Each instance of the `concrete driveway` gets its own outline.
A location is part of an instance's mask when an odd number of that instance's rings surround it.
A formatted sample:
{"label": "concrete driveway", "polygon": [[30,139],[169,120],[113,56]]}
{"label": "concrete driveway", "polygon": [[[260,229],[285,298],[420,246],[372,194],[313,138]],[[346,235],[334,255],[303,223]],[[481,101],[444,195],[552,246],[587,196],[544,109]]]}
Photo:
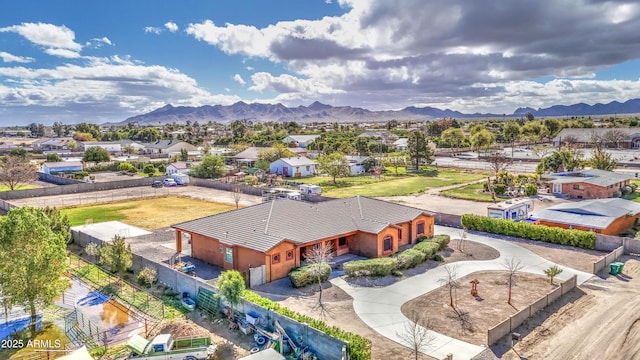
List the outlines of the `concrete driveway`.
{"label": "concrete driveway", "polygon": [[[474,272],[493,270],[505,270],[504,260],[513,258],[521,261],[522,271],[537,274],[544,274],[543,270],[553,265],[553,263],[514,243],[487,236],[482,234],[468,233],[467,239],[493,247],[500,252],[500,257],[496,259],[487,261],[463,261],[434,268],[422,274],[411,277],[383,288],[363,287],[353,287],[342,278],[335,278],[330,282],[346,291],[353,299],[353,304],[356,314],[369,326],[382,335],[394,341],[406,346],[398,335],[404,332],[405,324],[410,321],[401,313],[401,306],[408,301],[427,293],[441,286],[438,280],[446,276],[445,267],[456,267],[458,279]],[[455,359],[470,359],[484,350],[485,347],[472,344],[430,331],[435,337],[435,341],[425,354],[436,358],[441,359],[452,353]],[[565,270],[556,278],[560,280],[565,280],[577,274],[577,283],[581,284],[594,275],[565,267],[561,267]],[[459,237],[459,229],[435,226],[435,234],[447,234],[454,238]]]}

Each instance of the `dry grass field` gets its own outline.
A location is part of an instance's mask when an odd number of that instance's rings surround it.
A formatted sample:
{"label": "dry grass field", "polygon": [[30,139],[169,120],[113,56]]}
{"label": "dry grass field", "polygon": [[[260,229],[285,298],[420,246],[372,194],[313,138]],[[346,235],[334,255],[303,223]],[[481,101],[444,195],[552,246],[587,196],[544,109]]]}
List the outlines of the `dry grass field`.
{"label": "dry grass field", "polygon": [[84,224],[89,218],[93,223],[116,220],[121,221],[134,226],[149,230],[165,227],[178,223],[203,217],[235,209],[235,205],[195,199],[189,197],[167,196],[96,205],[72,207],[60,209],[63,214],[68,216],[72,226]]}

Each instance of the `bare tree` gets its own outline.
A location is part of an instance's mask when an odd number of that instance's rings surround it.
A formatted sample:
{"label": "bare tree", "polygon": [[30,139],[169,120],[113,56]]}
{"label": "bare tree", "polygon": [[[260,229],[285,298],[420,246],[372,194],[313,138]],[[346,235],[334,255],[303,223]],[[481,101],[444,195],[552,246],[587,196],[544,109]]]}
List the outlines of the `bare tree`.
{"label": "bare tree", "polygon": [[490,167],[496,175],[497,180],[497,174],[501,171],[506,170],[508,166],[512,163],[512,159],[506,156],[502,153],[496,153],[491,154],[486,157],[486,161],[488,162]]}
{"label": "bare tree", "polygon": [[550,154],[554,152],[555,150],[554,148],[550,146],[541,145],[537,145],[533,147],[532,152],[538,159],[541,159]]}
{"label": "bare tree", "polygon": [[0,161],[0,183],[5,185],[12,191],[21,186],[36,181],[37,177],[36,170],[26,157],[9,155]]}
{"label": "bare tree", "polygon": [[233,187],[232,196],[237,210],[239,207],[239,203],[242,198],[242,193],[239,184],[235,184]]}
{"label": "bare tree", "polygon": [[455,309],[454,298],[453,293],[455,289],[459,288],[460,284],[459,286],[457,275],[457,265],[453,265],[449,266],[445,266],[444,269],[445,273],[443,277],[438,280],[443,286],[447,286],[449,290],[450,302],[449,306]]}
{"label": "bare tree", "polygon": [[459,238],[457,242],[457,250],[458,250],[463,253],[464,253],[465,244],[467,237],[467,233],[466,229],[463,229],[459,231]]}
{"label": "bare tree", "polygon": [[428,330],[431,328],[431,320],[423,318],[419,313],[414,310],[409,316],[409,321],[406,322],[402,333],[396,333],[403,343],[410,348],[411,355],[415,355],[415,360],[419,359],[421,353],[426,351],[430,347],[432,346],[435,341],[435,335]]}
{"label": "bare tree", "polygon": [[606,131],[602,136],[603,140],[608,143],[615,145],[615,148],[618,149],[621,142],[624,141],[627,136],[625,132],[619,129],[613,129]]}
{"label": "bare tree", "polygon": [[577,136],[573,135],[569,135],[561,139],[562,141],[563,142],[559,145],[561,146],[563,145],[568,148],[573,148],[577,146],[577,145],[580,141]]}
{"label": "bare tree", "polygon": [[323,287],[322,285],[323,281],[327,276],[327,270],[330,274],[331,270],[329,264],[334,255],[334,248],[331,243],[327,243],[323,246],[318,243],[306,251],[305,255],[307,260],[311,266],[309,271],[317,279],[319,291],[317,302],[315,309],[320,310],[321,317],[330,314],[326,305],[323,301]]}
{"label": "bare tree", "polygon": [[511,306],[511,301],[512,287],[516,273],[523,269],[521,262],[521,260],[514,258],[506,258],[503,263],[503,267],[504,266],[508,273],[508,299],[507,303]]}

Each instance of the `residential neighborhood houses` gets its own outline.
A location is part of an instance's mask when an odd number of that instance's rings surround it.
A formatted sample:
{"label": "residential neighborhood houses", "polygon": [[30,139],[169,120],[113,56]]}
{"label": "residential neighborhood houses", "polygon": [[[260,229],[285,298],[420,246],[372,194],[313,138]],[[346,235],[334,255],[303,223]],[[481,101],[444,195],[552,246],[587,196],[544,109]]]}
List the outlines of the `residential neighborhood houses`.
{"label": "residential neighborhood houses", "polygon": [[[150,264],[158,270],[157,281],[182,296],[198,298],[199,286],[211,286],[222,272],[239,271],[246,285],[261,293],[287,298],[293,291],[294,273],[313,269],[320,249],[331,274],[318,280],[315,273],[306,274],[306,291],[316,292],[309,283],[340,290],[354,301],[349,307],[352,320],[361,319],[366,329],[404,349],[398,326],[391,330],[379,328],[358,292],[405,282],[416,299],[430,294],[420,292],[426,277],[441,285],[454,286],[443,281],[443,272],[458,261],[461,269],[454,280],[461,285],[468,281],[464,276],[494,272],[495,280],[482,280],[480,287],[497,285],[507,260],[501,252],[527,260],[559,265],[565,273],[557,278],[568,282],[573,274],[578,287],[616,260],[624,261],[636,251],[640,206],[635,200],[638,183],[632,137],[618,142],[606,131],[592,132],[582,145],[570,138],[580,131],[566,132],[564,140],[538,139],[539,144],[529,145],[529,140],[478,145],[472,123],[463,124],[462,139],[433,135],[435,121],[421,127],[410,123],[406,128],[388,129],[389,123],[368,129],[338,125],[321,127],[322,131],[301,128],[306,134],[261,138],[259,125],[249,136],[218,129],[220,138],[193,140],[194,131],[176,127],[162,130],[163,137],[149,142],[136,139],[83,141],[68,136],[22,140],[25,145],[7,146],[5,158],[23,161],[44,174],[34,188],[0,193],[0,208],[5,211],[47,194],[41,205],[58,204],[69,206],[116,202],[118,191],[136,200],[150,197],[153,207],[173,215],[158,228],[125,228],[127,215],[120,215],[124,224],[110,225],[109,234],[118,234],[134,244],[132,269],[137,273]],[[522,238],[547,229],[580,230],[595,237],[588,256],[562,242],[538,245],[536,256],[516,241],[460,227],[466,213],[532,227],[522,231]],[[436,359],[453,352],[460,358],[471,358],[480,352],[475,341],[445,327],[458,329],[458,323],[444,317],[445,328],[430,328],[441,347],[423,351]],[[184,197],[229,204],[207,213],[198,212],[200,205],[180,211],[168,204]],[[94,242],[104,247],[112,243],[112,238],[92,238],[89,228],[97,214],[75,227],[76,245]],[[522,163],[533,168],[554,151],[574,162],[552,163],[538,174],[524,173]],[[329,155],[338,156],[349,169],[335,176],[322,162]],[[487,295],[486,302],[460,306],[481,314],[491,301]],[[67,185],[44,184],[55,176],[78,179]],[[523,273],[544,277],[545,269],[529,264]],[[85,155],[99,147],[107,157],[89,161]],[[407,312],[400,311],[404,301],[392,316],[404,321],[412,320]],[[101,261],[100,255],[90,259],[84,248],[72,250],[85,255],[86,261]],[[504,166],[491,162],[496,153],[505,158]],[[494,331],[476,320],[481,333]],[[438,311],[457,310],[456,305],[449,305]],[[146,234],[133,240],[133,230]],[[605,139],[602,146],[593,143],[593,139]],[[500,236],[500,222],[492,228]],[[499,253],[493,256],[483,245]],[[520,287],[517,292],[535,294]],[[436,123],[450,125],[451,121],[443,120]],[[606,158],[621,153],[626,157]],[[154,221],[150,213],[144,221]],[[389,294],[389,303],[397,297]]]}

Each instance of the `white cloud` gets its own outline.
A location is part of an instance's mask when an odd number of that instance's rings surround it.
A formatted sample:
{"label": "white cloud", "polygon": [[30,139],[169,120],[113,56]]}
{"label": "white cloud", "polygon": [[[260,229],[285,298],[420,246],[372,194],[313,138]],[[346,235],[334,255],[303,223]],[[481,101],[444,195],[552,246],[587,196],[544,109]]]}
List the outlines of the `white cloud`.
{"label": "white cloud", "polygon": [[253,71],[255,69],[253,67],[249,66],[248,65],[245,69],[249,71]]}
{"label": "white cloud", "polygon": [[178,25],[174,22],[168,21],[170,22],[168,22],[164,24],[165,28],[167,28],[171,33],[175,32],[179,29]]}
{"label": "white cloud", "polygon": [[148,26],[144,28],[144,32],[146,33],[159,34],[164,30],[161,29],[163,28],[155,27]]}
{"label": "white cloud", "polygon": [[[12,32],[17,33],[33,43],[45,48],[45,52],[51,55],[67,57],[78,57],[82,47],[79,43],[75,42],[75,33],[64,25],[60,26],[44,23],[23,23],[20,25],[16,25],[0,28],[0,32]],[[74,53],[77,55],[70,55]]]}
{"label": "white cloud", "polygon": [[112,46],[114,45],[109,38],[105,37],[101,37],[103,38],[92,38],[90,41],[86,42],[85,46],[91,47],[98,48],[102,47],[104,45],[108,45]]}
{"label": "white cloud", "polygon": [[26,57],[18,56],[2,51],[0,51],[0,58],[2,58],[3,62],[7,63],[12,62],[25,63],[29,63],[35,61],[35,59],[31,57]]}
{"label": "white cloud", "polygon": [[235,74],[232,79],[242,85],[245,85],[246,83],[244,79],[239,74]]}

